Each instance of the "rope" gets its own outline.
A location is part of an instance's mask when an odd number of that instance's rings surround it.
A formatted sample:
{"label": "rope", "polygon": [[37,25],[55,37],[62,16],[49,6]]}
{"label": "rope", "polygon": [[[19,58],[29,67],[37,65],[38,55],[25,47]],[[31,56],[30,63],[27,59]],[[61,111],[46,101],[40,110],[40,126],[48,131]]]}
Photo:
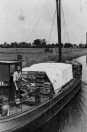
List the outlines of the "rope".
{"label": "rope", "polygon": [[80,11],[82,14],[82,1],[80,0]]}
{"label": "rope", "polygon": [[53,27],[55,18],[56,11],[55,11],[53,19],[52,26],[50,34],[48,41],[48,45],[50,40],[50,39]]}
{"label": "rope", "polygon": [[67,43],[66,34],[64,23],[64,17],[63,20],[63,26],[64,30],[65,40]]}
{"label": "rope", "polygon": [[66,26],[66,24],[64,15],[63,6],[62,8],[62,12],[64,21],[66,33],[69,44],[70,43],[68,33]]}
{"label": "rope", "polygon": [[44,9],[39,18],[31,32],[28,37],[26,41],[28,41],[28,40],[32,34],[39,22],[47,6],[49,1],[48,1]]}

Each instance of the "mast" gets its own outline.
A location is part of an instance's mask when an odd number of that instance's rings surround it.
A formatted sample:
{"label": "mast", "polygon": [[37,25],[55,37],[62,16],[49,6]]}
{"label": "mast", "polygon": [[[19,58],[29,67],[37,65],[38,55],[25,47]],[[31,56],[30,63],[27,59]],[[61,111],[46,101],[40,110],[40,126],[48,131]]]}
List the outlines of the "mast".
{"label": "mast", "polygon": [[59,51],[59,61],[60,63],[62,59],[62,55],[61,44],[61,0],[56,0],[56,4],[57,14],[57,27],[58,33],[58,37]]}

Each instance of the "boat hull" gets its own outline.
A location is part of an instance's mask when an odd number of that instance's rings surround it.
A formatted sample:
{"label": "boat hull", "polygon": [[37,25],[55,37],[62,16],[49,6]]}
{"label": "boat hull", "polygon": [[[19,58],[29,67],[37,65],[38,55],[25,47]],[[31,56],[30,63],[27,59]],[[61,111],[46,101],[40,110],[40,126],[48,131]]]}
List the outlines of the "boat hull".
{"label": "boat hull", "polygon": [[0,130],[3,132],[7,132],[7,131],[11,132],[15,131],[15,132],[19,131],[17,132],[24,131],[26,128],[26,131],[34,131],[41,127],[42,126],[48,121],[61,110],[78,91],[81,87],[81,82],[82,74],[80,74],[80,75],[76,80],[72,81],[67,85],[66,84],[65,90],[64,90],[58,95],[54,97],[48,101],[43,104],[42,104],[38,106],[34,109],[30,111],[26,111],[20,114],[21,115],[15,115],[17,116],[10,117],[7,119],[1,120],[0,123]]}

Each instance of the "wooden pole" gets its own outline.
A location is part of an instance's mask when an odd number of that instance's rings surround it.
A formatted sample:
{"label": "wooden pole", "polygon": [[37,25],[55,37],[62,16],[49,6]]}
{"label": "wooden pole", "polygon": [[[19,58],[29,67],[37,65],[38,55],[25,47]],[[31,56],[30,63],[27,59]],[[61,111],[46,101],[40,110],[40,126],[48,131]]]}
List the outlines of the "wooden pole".
{"label": "wooden pole", "polygon": [[58,33],[58,37],[59,51],[59,62],[61,62],[62,58],[61,44],[61,0],[56,0],[56,4],[57,12],[57,27]]}

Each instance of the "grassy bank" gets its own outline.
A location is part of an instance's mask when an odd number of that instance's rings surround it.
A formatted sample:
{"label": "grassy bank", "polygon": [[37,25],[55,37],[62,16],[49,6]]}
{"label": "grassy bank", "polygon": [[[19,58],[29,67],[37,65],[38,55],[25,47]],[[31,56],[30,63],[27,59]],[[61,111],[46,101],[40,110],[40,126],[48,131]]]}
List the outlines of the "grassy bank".
{"label": "grassy bank", "polygon": [[[1,47],[0,52],[0,60],[13,60],[17,59],[17,55],[22,55],[23,65],[23,67],[29,66],[33,64],[42,62],[53,61],[58,62],[59,58],[58,53],[57,51],[56,56],[53,52],[47,52],[45,53],[43,48],[17,48],[19,49],[11,48],[13,49],[9,48],[4,48],[2,49]],[[82,49],[84,48],[78,48],[74,49],[70,48],[72,49],[63,48],[62,51],[62,62],[65,62],[67,60],[71,60],[75,58],[78,58],[79,57],[87,54],[87,50],[86,48]],[[50,50],[52,51],[52,49]]]}
{"label": "grassy bank", "polygon": [[[62,62],[66,62],[64,61],[68,60],[72,61],[70,60],[75,59],[84,55],[87,55],[87,49],[63,49],[62,52]],[[30,65],[42,62],[52,61],[57,62],[59,62],[59,57],[58,52],[56,55],[52,54],[45,56],[39,60],[37,58],[36,60],[28,61],[25,66],[30,66]]]}

